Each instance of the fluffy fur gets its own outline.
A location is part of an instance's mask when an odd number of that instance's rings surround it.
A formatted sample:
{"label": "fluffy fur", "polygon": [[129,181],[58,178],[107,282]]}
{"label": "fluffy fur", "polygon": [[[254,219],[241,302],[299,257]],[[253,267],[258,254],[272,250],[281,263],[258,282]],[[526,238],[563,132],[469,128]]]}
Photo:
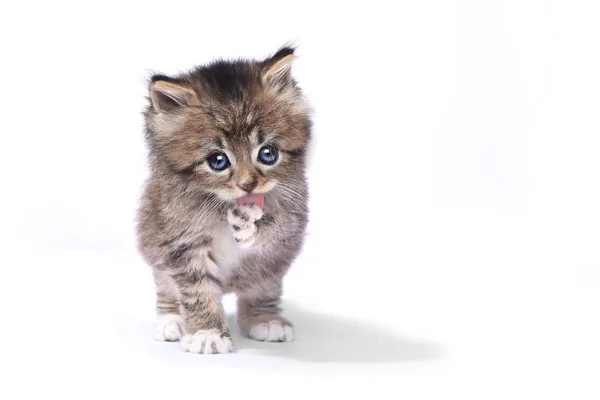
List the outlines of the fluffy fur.
{"label": "fluffy fur", "polygon": [[[217,61],[176,77],[154,75],[149,86],[149,106],[145,112],[146,134],[151,172],[140,203],[137,228],[140,252],[153,270],[156,285],[158,322],[155,336],[160,340],[181,340],[184,350],[194,353],[211,354],[232,351],[232,344],[220,299],[225,292],[236,292],[238,299],[238,323],[243,334],[261,341],[286,341],[294,339],[291,323],[281,317],[279,307],[283,278],[302,246],[307,219],[307,186],[305,176],[305,155],[310,136],[309,110],[298,86],[290,74],[294,48],[285,47],[265,60]],[[264,193],[264,208],[254,205],[236,206],[235,199],[245,195],[248,183],[254,187],[252,193]],[[274,145],[280,157],[274,165],[261,164],[257,159],[258,150],[264,145]],[[213,171],[206,159],[216,152],[226,154],[232,164],[224,171]]]}

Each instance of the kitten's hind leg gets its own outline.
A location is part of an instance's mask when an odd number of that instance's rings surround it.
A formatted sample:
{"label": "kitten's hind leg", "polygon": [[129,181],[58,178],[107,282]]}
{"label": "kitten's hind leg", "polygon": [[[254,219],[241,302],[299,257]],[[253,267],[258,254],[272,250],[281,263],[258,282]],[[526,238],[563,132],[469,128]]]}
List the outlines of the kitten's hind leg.
{"label": "kitten's hind leg", "polygon": [[248,293],[238,293],[238,309],[237,313],[238,324],[243,335],[258,341],[279,342],[288,342],[294,340],[294,331],[291,323],[280,315],[281,310],[279,306],[280,302],[281,291],[279,289],[269,293],[262,293],[258,296],[253,296]]}
{"label": "kitten's hind leg", "polygon": [[154,276],[156,287],[156,304],[157,318],[155,327],[154,338],[159,341],[178,341],[182,336],[184,332],[183,325],[184,327],[183,319],[180,312],[180,305],[175,285],[171,278],[167,275],[158,271],[154,271]]}

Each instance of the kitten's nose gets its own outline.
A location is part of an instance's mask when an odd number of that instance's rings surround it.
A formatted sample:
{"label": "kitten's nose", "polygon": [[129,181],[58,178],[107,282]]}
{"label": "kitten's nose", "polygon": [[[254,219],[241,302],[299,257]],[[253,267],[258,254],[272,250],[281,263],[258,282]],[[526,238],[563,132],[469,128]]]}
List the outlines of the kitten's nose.
{"label": "kitten's nose", "polygon": [[251,180],[253,181],[240,181],[238,182],[238,186],[242,189],[247,192],[252,192],[250,191],[254,190],[257,185],[257,181],[255,180]]}

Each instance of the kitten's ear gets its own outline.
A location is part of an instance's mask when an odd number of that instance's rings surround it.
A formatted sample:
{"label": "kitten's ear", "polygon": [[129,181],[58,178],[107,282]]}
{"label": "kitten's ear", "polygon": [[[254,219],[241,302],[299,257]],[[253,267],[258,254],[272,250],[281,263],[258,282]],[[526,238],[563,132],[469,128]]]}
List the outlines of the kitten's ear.
{"label": "kitten's ear", "polygon": [[198,97],[194,91],[180,84],[164,80],[157,79],[159,80],[153,80],[150,87],[150,96],[154,109],[159,112],[165,112],[172,111],[179,108],[192,105],[199,105]]}
{"label": "kitten's ear", "polygon": [[292,63],[295,58],[294,52],[295,48],[286,46],[282,48],[273,56],[263,62],[263,76],[262,74],[263,84],[275,87],[288,85],[292,83],[291,69]]}

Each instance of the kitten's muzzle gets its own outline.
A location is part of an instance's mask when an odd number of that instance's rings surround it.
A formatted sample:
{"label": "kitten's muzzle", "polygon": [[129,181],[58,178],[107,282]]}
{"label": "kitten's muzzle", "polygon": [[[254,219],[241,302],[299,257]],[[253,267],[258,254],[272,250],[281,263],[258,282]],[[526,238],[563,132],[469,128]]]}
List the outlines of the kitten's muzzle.
{"label": "kitten's muzzle", "polygon": [[257,181],[255,180],[251,180],[253,181],[239,181],[237,184],[241,189],[249,193],[256,188],[257,184]]}

